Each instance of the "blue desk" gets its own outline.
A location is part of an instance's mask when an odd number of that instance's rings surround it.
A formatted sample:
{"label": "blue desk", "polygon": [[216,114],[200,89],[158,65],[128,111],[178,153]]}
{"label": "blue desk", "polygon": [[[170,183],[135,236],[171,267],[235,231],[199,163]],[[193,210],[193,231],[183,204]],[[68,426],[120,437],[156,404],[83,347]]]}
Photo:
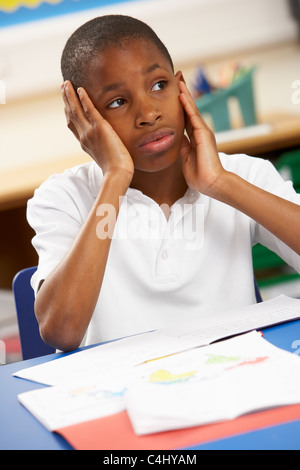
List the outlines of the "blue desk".
{"label": "blue desk", "polygon": [[[7,365],[0,367],[0,450],[23,450],[27,449],[34,450],[67,450],[72,448],[61,436],[48,432],[18,401],[17,397],[19,393],[43,387],[39,384],[11,376],[13,373],[23,368],[29,367],[50,361],[60,356],[56,353],[44,357]],[[216,441],[193,448],[194,449],[275,449],[300,449],[300,420],[293,422]],[[295,341],[300,341],[300,320],[269,328],[263,331],[265,339],[277,346],[288,351],[296,353]],[[300,342],[298,348],[300,353]]]}

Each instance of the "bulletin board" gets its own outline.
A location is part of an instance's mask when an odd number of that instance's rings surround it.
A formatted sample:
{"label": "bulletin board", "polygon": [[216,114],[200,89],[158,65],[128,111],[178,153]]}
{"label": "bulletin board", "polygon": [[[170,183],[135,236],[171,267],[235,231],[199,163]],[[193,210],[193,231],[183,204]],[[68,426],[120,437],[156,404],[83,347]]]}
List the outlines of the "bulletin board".
{"label": "bulletin board", "polygon": [[37,20],[52,18],[56,16],[78,12],[89,9],[103,7],[119,3],[122,3],[129,0],[46,0],[0,0],[0,27],[13,26]]}

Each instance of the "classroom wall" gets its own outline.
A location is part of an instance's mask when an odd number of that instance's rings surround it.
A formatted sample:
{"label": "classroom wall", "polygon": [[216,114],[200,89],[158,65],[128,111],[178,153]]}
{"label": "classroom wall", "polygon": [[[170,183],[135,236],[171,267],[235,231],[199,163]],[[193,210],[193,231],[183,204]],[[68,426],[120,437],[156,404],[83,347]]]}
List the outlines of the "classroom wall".
{"label": "classroom wall", "polygon": [[[121,13],[135,16],[149,23],[167,45],[175,62],[181,65],[197,61],[255,48],[259,48],[292,40],[297,39],[297,25],[291,15],[288,0],[184,0],[140,0],[116,2],[116,0],[103,0],[86,3],[98,5],[112,3],[105,6],[68,15],[62,15],[40,21],[29,22],[13,27],[0,28],[0,78],[6,82],[7,101],[27,95],[48,92],[59,86],[61,79],[59,59],[66,39],[79,25],[95,16],[108,13]],[[21,4],[27,2],[15,2]]]}
{"label": "classroom wall", "polygon": [[291,100],[292,82],[299,77],[299,46],[296,23],[290,13],[288,0],[184,0],[136,0],[88,10],[74,14],[7,28],[0,28],[0,79],[5,85],[5,104],[0,104],[0,169],[9,169],[43,160],[66,158],[83,153],[66,127],[59,89],[61,81],[59,61],[62,49],[67,38],[76,27],[98,14],[117,13],[131,14],[148,22],[158,33],[168,46],[176,66],[184,71],[188,82],[192,82],[195,65],[204,63],[215,66],[234,57],[242,61],[259,65],[256,77],[256,87],[258,110],[264,113],[273,108],[296,112],[300,110]]}

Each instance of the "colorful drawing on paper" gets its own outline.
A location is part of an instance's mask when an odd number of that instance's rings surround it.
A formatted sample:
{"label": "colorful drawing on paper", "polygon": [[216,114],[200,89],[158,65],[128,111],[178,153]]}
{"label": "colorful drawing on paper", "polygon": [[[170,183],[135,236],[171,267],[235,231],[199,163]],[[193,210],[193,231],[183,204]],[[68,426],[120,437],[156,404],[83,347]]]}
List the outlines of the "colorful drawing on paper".
{"label": "colorful drawing on paper", "polygon": [[128,1],[129,0],[0,0],[0,28],[3,27],[27,23],[32,21],[45,19],[53,17],[82,11],[92,9],[104,7],[111,5]]}
{"label": "colorful drawing on paper", "polygon": [[197,371],[193,371],[175,374],[170,372],[166,370],[161,369],[152,373],[150,377],[150,382],[160,384],[166,384],[164,385],[188,381],[190,379],[196,375]]}
{"label": "colorful drawing on paper", "polygon": [[233,362],[237,363],[232,366],[224,368],[227,370],[230,370],[235,367],[247,366],[248,365],[253,365],[261,363],[268,359],[268,356],[245,359],[244,359],[240,357],[231,357],[216,355],[210,355],[209,359],[206,362],[207,365],[220,364],[227,364]]}
{"label": "colorful drawing on paper", "polygon": [[209,354],[208,356],[204,357],[202,362],[197,370],[187,370],[183,367],[176,368],[172,371],[167,369],[160,369],[152,370],[147,380],[152,384],[163,385],[169,385],[183,383],[196,379],[197,380],[207,380],[220,375],[221,374],[226,373],[236,368],[252,366],[264,363],[265,361],[269,360],[269,356],[248,357],[232,356]]}
{"label": "colorful drawing on paper", "polygon": [[68,393],[69,398],[78,399],[84,396],[88,399],[98,401],[96,400],[104,399],[108,400],[113,399],[119,399],[123,397],[126,389],[124,387],[120,387],[113,389],[103,389],[100,385],[93,384],[92,386],[86,387],[82,387],[75,389],[70,390]]}
{"label": "colorful drawing on paper", "polygon": [[206,362],[206,364],[222,364],[230,362],[235,362],[241,359],[238,357],[230,357],[218,355],[210,355]]}

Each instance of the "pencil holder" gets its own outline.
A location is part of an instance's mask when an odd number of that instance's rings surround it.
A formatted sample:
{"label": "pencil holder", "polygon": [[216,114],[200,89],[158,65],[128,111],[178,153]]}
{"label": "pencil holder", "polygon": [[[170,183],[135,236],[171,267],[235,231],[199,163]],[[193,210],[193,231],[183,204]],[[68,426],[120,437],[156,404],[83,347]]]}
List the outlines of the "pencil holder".
{"label": "pencil holder", "polygon": [[213,122],[215,132],[225,131],[231,129],[231,124],[229,108],[228,106],[230,98],[235,97],[239,104],[244,126],[247,126],[256,124],[256,113],[253,89],[253,75],[256,67],[253,67],[242,76],[235,81],[229,88],[223,89],[206,94],[199,98],[195,99],[196,106],[202,114],[209,114]]}

